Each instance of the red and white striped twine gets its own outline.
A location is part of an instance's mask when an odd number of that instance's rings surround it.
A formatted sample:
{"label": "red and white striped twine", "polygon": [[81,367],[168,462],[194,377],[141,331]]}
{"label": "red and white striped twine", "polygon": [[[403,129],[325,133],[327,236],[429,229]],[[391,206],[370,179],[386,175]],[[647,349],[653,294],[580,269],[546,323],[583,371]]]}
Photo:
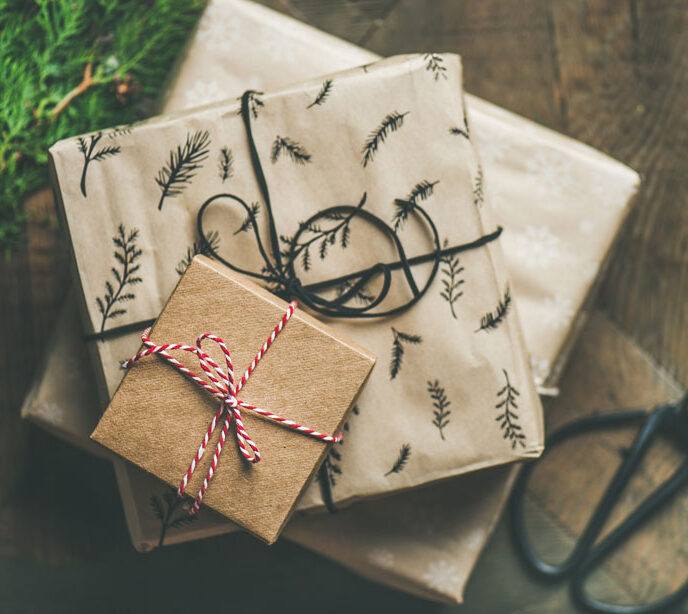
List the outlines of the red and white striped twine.
{"label": "red and white striped twine", "polygon": [[[156,345],[149,337],[150,327],[142,333],[142,342],[146,347],[121,365],[125,369],[131,367],[137,360],[152,354],[157,354],[219,399],[221,403],[212,419],[196,454],[181,481],[178,491],[179,497],[183,496],[188,483],[202,457],[219,421],[223,420],[220,436],[210,467],[189,513],[193,514],[197,512],[217,467],[220,454],[223,448],[232,419],[234,420],[236,437],[240,452],[248,462],[255,463],[261,460],[260,451],[245,429],[242,419],[240,408],[248,410],[302,433],[329,443],[342,441],[342,434],[327,435],[283,417],[240,400],[236,397],[261,359],[294,313],[296,302],[291,302],[283,316],[263,345],[239,381],[235,383],[233,364],[229,350],[223,340],[215,335],[205,333],[197,338],[196,346],[180,344],[170,344]],[[201,367],[206,374],[210,383],[197,375],[168,353],[176,350],[191,352],[197,356]],[[227,368],[226,372],[200,347],[204,339],[215,341],[223,351]]]}

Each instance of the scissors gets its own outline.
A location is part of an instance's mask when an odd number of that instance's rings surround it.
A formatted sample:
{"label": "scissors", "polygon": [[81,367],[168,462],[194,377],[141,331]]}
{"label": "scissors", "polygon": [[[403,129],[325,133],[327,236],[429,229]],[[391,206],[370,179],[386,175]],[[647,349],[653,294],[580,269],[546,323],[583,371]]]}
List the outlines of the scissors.
{"label": "scissors", "polygon": [[568,557],[562,563],[550,563],[540,559],[528,539],[524,522],[524,501],[528,481],[537,462],[525,465],[517,478],[510,504],[510,516],[512,533],[518,552],[528,567],[540,577],[552,581],[570,578],[570,593],[573,601],[587,611],[608,614],[649,614],[666,611],[688,597],[688,580],[673,593],[647,605],[620,605],[602,602],[590,596],[586,589],[586,582],[591,573],[598,568],[627,537],[647,521],[656,512],[671,501],[682,486],[688,482],[688,459],[614,529],[602,539],[596,542],[600,532],[628,482],[653,441],[660,435],[670,440],[688,454],[688,392],[680,401],[661,404],[652,409],[632,409],[592,415],[566,424],[547,437],[546,451],[550,451],[565,440],[582,434],[636,422],[643,422],[629,451],[604,493],[580,537]]}

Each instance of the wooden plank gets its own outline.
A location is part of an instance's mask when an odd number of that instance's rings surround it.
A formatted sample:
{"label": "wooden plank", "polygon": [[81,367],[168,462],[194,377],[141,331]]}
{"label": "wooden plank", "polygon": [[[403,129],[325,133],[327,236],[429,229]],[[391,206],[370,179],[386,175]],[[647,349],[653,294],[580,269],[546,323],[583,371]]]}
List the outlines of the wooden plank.
{"label": "wooden plank", "polygon": [[567,100],[571,134],[629,163],[642,174],[643,182],[628,230],[624,235],[602,291],[602,304],[607,313],[627,331],[684,385],[688,384],[688,209],[688,177],[685,153],[688,149],[688,79],[688,4],[680,0],[642,0],[582,3],[576,0],[552,2],[553,22],[560,67],[562,96]]}

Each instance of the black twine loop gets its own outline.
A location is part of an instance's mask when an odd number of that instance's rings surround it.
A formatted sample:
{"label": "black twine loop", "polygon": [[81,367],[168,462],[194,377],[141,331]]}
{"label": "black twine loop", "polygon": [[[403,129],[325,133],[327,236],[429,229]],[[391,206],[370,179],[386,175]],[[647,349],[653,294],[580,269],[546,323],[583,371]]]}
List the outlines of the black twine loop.
{"label": "black twine loop", "polygon": [[[198,234],[202,242],[204,252],[236,271],[262,281],[274,292],[290,300],[295,299],[325,317],[362,318],[394,316],[412,307],[427,293],[435,278],[442,260],[457,253],[478,248],[497,239],[502,231],[502,227],[471,242],[446,248],[441,247],[438,231],[431,217],[420,205],[414,203],[411,211],[421,219],[430,231],[434,249],[427,254],[408,258],[397,231],[376,215],[365,209],[367,194],[363,194],[357,206],[347,205],[335,205],[319,211],[300,224],[296,233],[289,240],[286,247],[282,249],[273,213],[269,190],[253,135],[250,102],[256,91],[246,91],[241,98],[241,113],[246,131],[252,167],[264,201],[268,224],[270,255],[266,250],[253,212],[244,200],[233,194],[218,194],[205,201],[200,208],[197,219]],[[318,236],[299,242],[301,238],[321,220],[339,220],[338,228],[346,225],[355,218],[365,221],[390,238],[396,251],[398,260],[386,263],[380,262],[358,271],[315,283],[303,284],[299,278],[295,266],[300,256],[312,243],[328,239]],[[240,268],[218,254],[204,232],[203,217],[211,205],[224,198],[235,201],[243,208],[264,264],[260,273]],[[392,273],[400,270],[413,296],[404,303],[386,310],[375,310],[388,297],[392,284]],[[350,301],[360,295],[370,282],[381,276],[382,282],[376,296],[370,296],[364,305],[350,306]],[[425,284],[419,285],[412,272],[412,266],[432,262],[432,268]],[[321,293],[330,290],[338,290],[337,298],[325,298]]]}

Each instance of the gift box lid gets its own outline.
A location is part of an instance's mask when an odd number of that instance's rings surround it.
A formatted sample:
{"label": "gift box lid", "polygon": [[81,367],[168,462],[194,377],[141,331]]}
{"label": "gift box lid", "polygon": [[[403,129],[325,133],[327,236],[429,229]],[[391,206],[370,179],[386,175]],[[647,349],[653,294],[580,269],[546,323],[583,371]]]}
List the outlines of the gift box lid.
{"label": "gift box lid", "polygon": [[[374,355],[297,309],[266,351],[236,398],[327,434],[336,433],[375,362]],[[218,407],[218,399],[156,355],[132,364],[92,436],[95,440],[168,483],[177,486],[191,463]],[[236,417],[230,427],[227,440],[203,502],[270,544],[275,541],[291,513],[298,498],[329,450],[327,443],[243,409],[240,416],[248,433],[260,450],[261,462],[247,463],[235,445]],[[150,339],[157,343],[183,343],[193,346],[197,337],[205,332],[219,336],[229,349],[237,383],[288,308],[286,303],[220,264],[198,255],[188,268],[151,331]],[[194,495],[201,485],[220,437],[222,417],[185,490]],[[203,374],[193,353],[169,351],[194,373]],[[226,362],[219,346],[206,341],[202,347],[223,369]]]}

